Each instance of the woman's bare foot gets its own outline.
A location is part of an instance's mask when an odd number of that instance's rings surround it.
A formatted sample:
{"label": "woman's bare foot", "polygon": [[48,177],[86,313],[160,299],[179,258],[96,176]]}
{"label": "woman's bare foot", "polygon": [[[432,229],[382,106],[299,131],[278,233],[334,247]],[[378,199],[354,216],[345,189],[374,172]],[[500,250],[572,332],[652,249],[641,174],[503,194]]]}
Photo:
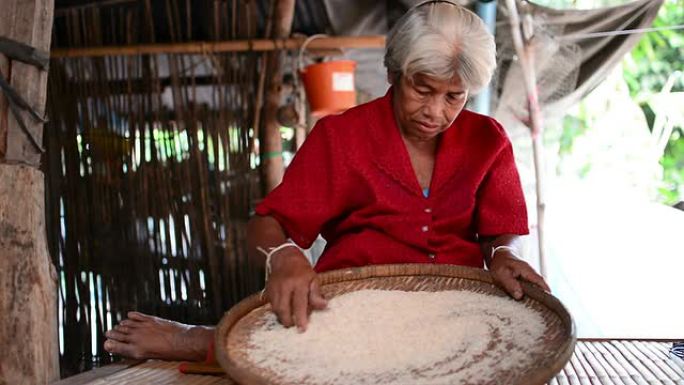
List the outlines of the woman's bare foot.
{"label": "woman's bare foot", "polygon": [[126,319],[105,334],[107,338],[103,346],[108,352],[136,359],[145,359],[150,358],[168,360],[193,361],[203,361],[207,355],[207,351],[214,336],[216,330],[212,327],[188,325],[136,312],[129,312]]}

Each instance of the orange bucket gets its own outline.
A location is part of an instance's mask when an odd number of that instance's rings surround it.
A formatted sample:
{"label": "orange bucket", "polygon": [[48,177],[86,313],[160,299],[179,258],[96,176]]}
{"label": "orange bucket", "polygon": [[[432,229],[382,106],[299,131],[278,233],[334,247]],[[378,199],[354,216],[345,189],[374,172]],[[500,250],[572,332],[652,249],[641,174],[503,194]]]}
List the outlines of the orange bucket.
{"label": "orange bucket", "polygon": [[338,113],[356,105],[356,95],[354,83],[354,72],[356,64],[353,60],[338,60],[309,65],[303,69],[300,74],[311,110],[311,114],[316,117],[321,117],[330,114]]}

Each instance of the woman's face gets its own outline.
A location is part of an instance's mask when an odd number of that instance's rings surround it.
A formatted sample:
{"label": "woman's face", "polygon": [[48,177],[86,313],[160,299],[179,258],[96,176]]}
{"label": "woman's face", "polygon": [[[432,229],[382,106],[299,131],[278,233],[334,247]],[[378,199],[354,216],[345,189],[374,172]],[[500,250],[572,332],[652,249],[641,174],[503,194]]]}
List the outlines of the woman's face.
{"label": "woman's face", "polygon": [[421,140],[431,140],[444,131],[451,125],[463,108],[467,100],[468,91],[457,76],[449,81],[442,81],[423,74],[415,74],[412,79],[400,76],[398,84],[394,84],[393,107],[396,120],[403,135],[408,139]]}

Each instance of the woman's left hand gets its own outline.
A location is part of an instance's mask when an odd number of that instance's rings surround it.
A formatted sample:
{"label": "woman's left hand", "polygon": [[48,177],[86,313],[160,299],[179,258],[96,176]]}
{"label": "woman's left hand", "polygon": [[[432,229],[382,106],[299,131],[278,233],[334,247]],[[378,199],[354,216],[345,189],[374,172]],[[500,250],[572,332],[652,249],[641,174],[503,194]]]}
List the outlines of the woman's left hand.
{"label": "woman's left hand", "polygon": [[550,289],[543,277],[536,272],[528,263],[515,257],[512,253],[506,250],[500,250],[493,259],[490,266],[490,271],[496,284],[500,286],[516,300],[522,299],[523,295],[523,291],[520,282],[521,279],[529,282],[538,286],[547,292],[550,292]]}

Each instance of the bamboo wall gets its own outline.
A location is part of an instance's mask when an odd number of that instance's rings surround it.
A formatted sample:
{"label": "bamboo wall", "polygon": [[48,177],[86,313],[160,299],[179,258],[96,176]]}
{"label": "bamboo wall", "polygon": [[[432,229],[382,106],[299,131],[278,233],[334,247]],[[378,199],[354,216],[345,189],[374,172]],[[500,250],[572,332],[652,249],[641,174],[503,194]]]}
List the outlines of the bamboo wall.
{"label": "bamboo wall", "polygon": [[[63,378],[112,360],[103,350],[104,332],[124,318],[128,310],[138,310],[185,322],[216,323],[225,309],[262,286],[262,272],[250,264],[245,253],[245,224],[260,193],[254,124],[260,70],[264,64],[260,53],[175,55],[53,59],[50,66],[48,98],[49,122],[45,129],[48,226],[49,248],[59,275],[60,354]],[[155,42],[160,30],[173,42],[190,41],[199,26],[193,24],[193,1],[129,1],[108,7],[72,9],[59,15],[55,22],[55,44],[69,47],[134,44]],[[215,40],[259,37],[254,1],[215,1],[210,3],[214,14],[200,18]]]}

